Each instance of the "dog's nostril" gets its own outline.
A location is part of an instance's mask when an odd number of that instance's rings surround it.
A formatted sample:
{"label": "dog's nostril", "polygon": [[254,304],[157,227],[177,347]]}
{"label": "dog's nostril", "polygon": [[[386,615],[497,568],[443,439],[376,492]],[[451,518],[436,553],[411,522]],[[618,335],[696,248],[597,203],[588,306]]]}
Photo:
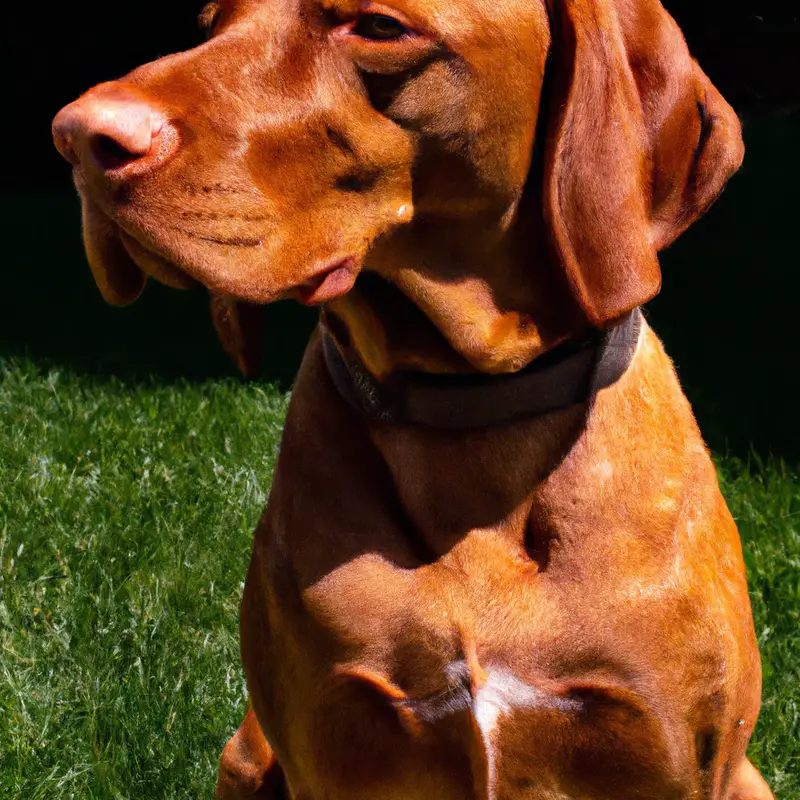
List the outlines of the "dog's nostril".
{"label": "dog's nostril", "polygon": [[91,144],[93,155],[101,167],[105,170],[117,169],[125,165],[142,157],[142,153],[135,153],[130,151],[119,142],[110,136],[104,135],[97,135],[93,139]]}
{"label": "dog's nostril", "polygon": [[169,127],[165,116],[157,111],[134,87],[112,82],[98,86],[60,111],[53,122],[53,137],[57,148],[73,165],[87,170],[89,174],[112,173],[117,180],[152,169],[174,151],[178,138]]}

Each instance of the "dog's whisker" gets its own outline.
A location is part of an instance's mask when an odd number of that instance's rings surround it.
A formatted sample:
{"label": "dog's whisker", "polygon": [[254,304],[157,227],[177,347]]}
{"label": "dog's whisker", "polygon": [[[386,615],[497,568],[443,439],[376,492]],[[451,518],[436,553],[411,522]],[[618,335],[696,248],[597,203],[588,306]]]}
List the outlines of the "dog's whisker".
{"label": "dog's whisker", "polygon": [[191,238],[202,241],[223,246],[228,246],[246,248],[252,248],[261,247],[264,240],[260,237],[226,237],[201,234],[181,228],[175,228],[174,230]]}
{"label": "dog's whisker", "polygon": [[226,212],[216,211],[181,211],[179,217],[185,220],[208,221],[214,222],[223,220],[228,221],[255,222],[268,222],[272,219],[270,216],[261,214],[245,214],[227,211]]}
{"label": "dog's whisker", "polygon": [[186,184],[183,188],[186,194],[193,198],[202,195],[210,196],[217,195],[247,195],[258,191],[251,187],[239,187],[218,183],[212,184]]}

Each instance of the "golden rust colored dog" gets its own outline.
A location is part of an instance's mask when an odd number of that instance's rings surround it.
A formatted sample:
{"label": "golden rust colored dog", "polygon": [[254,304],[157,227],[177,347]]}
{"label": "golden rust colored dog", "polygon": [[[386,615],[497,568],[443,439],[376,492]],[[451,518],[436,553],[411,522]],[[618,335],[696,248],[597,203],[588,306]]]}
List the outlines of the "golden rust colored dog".
{"label": "golden rust colored dog", "polygon": [[297,379],[269,504],[256,532],[241,614],[242,652],[253,708],[223,753],[217,797],[280,800],[690,800],[766,800],[772,793],[744,755],[760,708],[760,668],[737,530],[719,492],[714,468],[668,359],[638,310],[661,286],[657,254],[708,208],[743,158],[739,121],[688,53],[682,34],[657,0],[223,0],[202,12],[209,41],[95,88],[61,112],[54,123],[55,144],[72,163],[83,204],[87,254],[100,290],[112,304],[133,302],[150,276],[175,287],[203,284],[213,292],[214,317],[227,348],[247,373],[258,360],[258,305],[286,296],[322,306],[322,320]]}

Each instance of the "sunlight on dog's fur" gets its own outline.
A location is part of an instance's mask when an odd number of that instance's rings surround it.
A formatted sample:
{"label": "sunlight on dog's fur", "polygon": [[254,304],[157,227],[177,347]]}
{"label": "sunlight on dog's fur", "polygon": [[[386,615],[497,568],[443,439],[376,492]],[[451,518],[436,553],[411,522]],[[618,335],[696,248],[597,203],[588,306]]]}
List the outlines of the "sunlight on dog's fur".
{"label": "sunlight on dog's fur", "polygon": [[[260,304],[287,297],[322,307],[322,333],[376,385],[401,381],[410,372],[473,376],[515,374],[554,349],[618,324],[660,290],[658,254],[708,209],[744,156],[738,119],[689,54],[681,32],[657,0],[275,0],[221,0],[201,12],[207,42],[95,88],[57,115],[55,144],[75,166],[89,262],[103,297],[120,306],[136,300],[149,276],[180,289],[200,284],[212,291],[215,324],[227,349],[246,374],[258,371]],[[645,322],[624,376],[586,402],[486,430],[446,431],[419,425],[377,422],[358,413],[334,388],[319,334],[312,340],[294,391],[271,499],[257,531],[242,607],[242,651],[253,709],[223,754],[217,797],[305,800],[542,800],[553,798],[768,800],[772,795],[745,755],[760,703],[760,671],[738,535],[717,487],[716,474],[667,356]]]}

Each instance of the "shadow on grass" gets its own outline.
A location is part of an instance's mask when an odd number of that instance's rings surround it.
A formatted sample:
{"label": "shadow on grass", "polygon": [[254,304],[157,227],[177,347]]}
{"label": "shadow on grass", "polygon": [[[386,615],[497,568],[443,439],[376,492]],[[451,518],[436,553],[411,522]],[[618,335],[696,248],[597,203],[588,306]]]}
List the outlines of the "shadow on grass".
{"label": "shadow on grass", "polygon": [[[800,387],[796,309],[800,288],[796,236],[798,205],[795,188],[800,182],[800,116],[750,122],[745,129],[749,157],[714,211],[662,256],[665,284],[663,293],[649,308],[650,321],[665,341],[712,449],[744,455],[751,447],[793,459],[800,456],[800,435],[796,408]],[[207,295],[201,291],[180,294],[153,284],[138,303],[124,311],[105,306],[94,286],[81,247],[79,206],[75,196],[67,191],[59,194],[0,195],[5,247],[4,285],[0,301],[0,355],[28,355],[39,360],[63,364],[80,371],[132,378],[151,376],[199,380],[235,374],[216,339],[209,316]],[[317,313],[292,304],[277,304],[267,309],[263,379],[289,387]]]}

